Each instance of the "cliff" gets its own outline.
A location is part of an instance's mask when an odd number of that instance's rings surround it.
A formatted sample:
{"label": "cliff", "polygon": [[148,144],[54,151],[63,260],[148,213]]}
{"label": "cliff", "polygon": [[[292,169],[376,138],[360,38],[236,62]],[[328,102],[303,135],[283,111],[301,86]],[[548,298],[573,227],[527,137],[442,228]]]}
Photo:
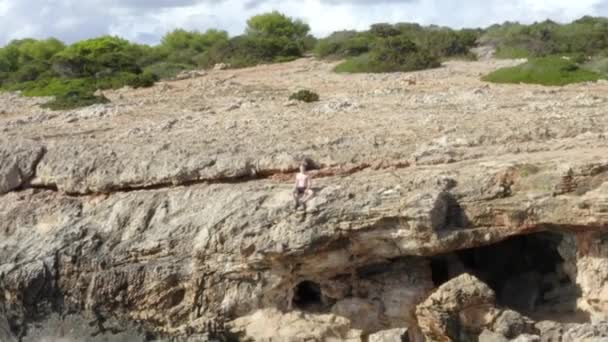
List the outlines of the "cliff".
{"label": "cliff", "polygon": [[[0,234],[0,340],[35,341],[44,336],[89,340],[201,340],[234,338],[260,340],[387,340],[407,335],[412,340],[458,341],[467,338],[585,338],[606,337],[608,250],[607,233],[608,184],[606,84],[597,83],[555,88],[487,85],[478,80],[478,73],[515,63],[511,61],[451,62],[440,69],[409,74],[341,76],[330,72],[332,65],[305,59],[290,63],[233,71],[214,71],[186,80],[163,83],[151,89],[108,92],[111,104],[66,112],[51,112],[37,108],[38,101],[3,93],[0,102]],[[293,210],[292,176],[300,163],[308,164],[316,193],[304,210]],[[289,94],[303,87],[320,93],[321,102],[308,104],[286,101]]]}

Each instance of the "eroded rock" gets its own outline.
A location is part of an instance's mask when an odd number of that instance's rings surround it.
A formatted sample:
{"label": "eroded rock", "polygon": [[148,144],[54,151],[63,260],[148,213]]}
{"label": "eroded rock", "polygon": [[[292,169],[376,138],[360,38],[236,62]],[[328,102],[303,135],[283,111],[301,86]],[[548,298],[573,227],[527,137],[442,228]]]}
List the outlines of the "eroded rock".
{"label": "eroded rock", "polygon": [[393,329],[387,330],[382,331],[372,334],[368,337],[368,342],[405,342],[409,341],[408,333],[407,329]]}
{"label": "eroded rock", "polygon": [[0,141],[0,195],[18,188],[31,180],[35,174],[37,165],[44,152],[44,148],[40,145],[32,142],[24,141],[15,141],[11,143],[4,141]]}
{"label": "eroded rock", "polygon": [[[229,330],[273,339],[264,325],[283,324],[282,338],[357,339],[388,329],[408,329],[409,340],[420,341],[419,323],[434,324],[433,333],[477,335],[486,331],[511,339],[550,335],[592,338],[601,335],[606,309],[605,240],[608,173],[604,84],[576,85],[551,91],[525,85],[485,87],[476,74],[516,63],[512,61],[449,62],[442,68],[411,74],[351,75],[348,83],[326,63],[306,59],[289,63],[222,72],[145,89],[103,91],[113,104],[65,112],[52,112],[36,107],[45,100],[0,93],[0,127],[2,131],[0,181],[0,338],[9,340],[30,330],[33,319],[45,320],[57,312],[82,313],[94,325],[117,321],[108,328],[127,331],[131,325],[152,336],[180,339],[200,339]],[[540,256],[523,248],[498,248],[513,237],[546,231],[562,234],[558,255],[542,261],[544,269],[511,267],[508,276],[495,276],[517,252],[532,260]],[[292,175],[302,161],[311,161],[315,195],[303,211],[293,212]],[[532,310],[530,317],[571,319],[578,308],[586,325],[563,325],[537,334],[526,317],[495,305],[488,289],[495,289],[500,302],[511,309]],[[322,104],[285,107],[285,94],[299,83],[328,94]],[[474,261],[461,259],[461,251],[495,247],[494,253],[472,253]],[[536,276],[522,274],[529,271],[540,273],[542,286],[528,286]],[[521,305],[507,299],[525,289]],[[432,263],[446,256],[446,272]],[[468,271],[488,285],[462,278]],[[552,241],[535,247],[555,250]],[[468,286],[454,287],[455,279]],[[443,302],[431,303],[428,295]],[[424,309],[417,318],[416,306]]]}
{"label": "eroded rock", "polygon": [[268,342],[276,340],[285,341],[337,341],[361,341],[361,331],[351,329],[350,322],[346,319],[327,314],[323,315],[297,312],[292,312],[284,314],[275,309],[268,309],[258,311],[249,316],[240,318],[230,323],[231,329],[242,334],[245,338],[249,338],[255,341]]}
{"label": "eroded rock", "polygon": [[434,341],[459,341],[467,338],[467,336],[478,335],[494,321],[499,312],[495,309],[495,295],[493,290],[476,278],[468,274],[464,274],[451,280],[440,287],[416,308],[416,315],[420,328],[426,337]]}

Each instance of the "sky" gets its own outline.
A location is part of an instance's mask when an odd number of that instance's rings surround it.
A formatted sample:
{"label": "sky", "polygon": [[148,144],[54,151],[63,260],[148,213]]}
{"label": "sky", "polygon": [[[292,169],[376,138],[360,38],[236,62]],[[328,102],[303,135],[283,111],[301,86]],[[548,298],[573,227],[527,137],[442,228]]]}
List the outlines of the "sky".
{"label": "sky", "polygon": [[492,24],[507,21],[516,21],[527,23],[549,19],[560,22],[568,22],[586,15],[608,16],[608,0],[357,0],[0,0],[0,46],[12,40],[28,37],[41,38],[55,37],[69,43],[79,40],[107,34],[120,36],[141,43],[157,44],[166,32],[179,28],[203,31],[210,28],[219,28],[227,31],[232,35],[240,34],[244,31],[246,20],[253,15],[273,10],[277,10],[290,16],[302,19],[310,25],[315,36],[321,37],[338,30],[349,29],[365,30],[372,23],[387,22],[413,22],[455,27],[486,27]]}

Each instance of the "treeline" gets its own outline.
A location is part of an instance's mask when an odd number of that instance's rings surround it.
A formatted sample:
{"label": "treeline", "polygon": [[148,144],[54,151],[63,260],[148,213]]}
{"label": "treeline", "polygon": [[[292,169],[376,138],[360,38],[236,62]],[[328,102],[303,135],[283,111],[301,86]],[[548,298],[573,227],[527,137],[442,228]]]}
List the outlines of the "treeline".
{"label": "treeline", "polygon": [[55,96],[55,100],[47,105],[56,109],[71,108],[108,100],[94,94],[97,89],[116,89],[124,86],[139,87],[151,86],[161,78],[169,78],[184,70],[211,67],[217,63],[224,63],[236,68],[259,64],[293,60],[314,47],[316,39],[309,34],[310,27],[301,21],[276,12],[253,16],[248,20],[246,32],[241,36],[231,37],[225,31],[209,30],[203,33],[176,30],[165,35],[158,46],[136,44],[120,38],[107,36],[81,41],[68,46],[55,39],[42,40],[26,39],[13,41],[0,50],[0,88],[6,90],[19,90],[28,96]]}
{"label": "treeline", "polygon": [[18,90],[29,96],[55,96],[55,101],[48,104],[53,108],[69,108],[107,100],[93,95],[97,89],[113,89],[125,86],[138,87],[152,86],[159,79],[172,77],[182,71],[197,68],[211,68],[217,63],[224,63],[234,68],[292,60],[311,52],[322,59],[347,59],[335,69],[339,72],[380,72],[409,71],[438,67],[443,60],[453,58],[474,59],[471,49],[478,45],[491,45],[497,48],[497,56],[505,58],[567,55],[579,64],[599,72],[608,72],[608,18],[585,17],[568,24],[560,24],[550,21],[525,25],[509,22],[484,29],[467,29],[457,30],[436,26],[424,26],[409,23],[389,24],[384,23],[372,25],[367,31],[340,31],[318,40],[310,34],[310,27],[302,21],[288,17],[278,12],[256,15],[248,20],[246,30],[242,35],[230,37],[226,31],[210,30],[203,32],[176,30],[165,35],[159,45],[151,46],[133,43],[117,37],[104,36],[67,45],[56,39],[39,40],[29,39],[17,40],[0,49],[0,89],[13,91]]}
{"label": "treeline", "polygon": [[504,58],[537,57],[541,57],[558,54],[587,57],[595,55],[608,53],[608,18],[587,16],[567,24],[561,24],[548,20],[543,22],[526,25],[510,22],[499,25],[494,25],[487,28],[480,39],[480,43],[494,45],[497,49],[497,56]]}
{"label": "treeline", "polygon": [[439,66],[441,61],[447,58],[463,58],[470,59],[475,57],[470,51],[483,31],[479,29],[470,29],[456,30],[432,25],[425,27],[417,24],[405,23],[392,24],[381,23],[372,25],[369,30],[361,32],[355,31],[342,31],[333,33],[329,37],[319,40],[315,48],[316,54],[322,58],[349,58],[335,69],[339,72],[376,72],[409,71],[425,69]]}

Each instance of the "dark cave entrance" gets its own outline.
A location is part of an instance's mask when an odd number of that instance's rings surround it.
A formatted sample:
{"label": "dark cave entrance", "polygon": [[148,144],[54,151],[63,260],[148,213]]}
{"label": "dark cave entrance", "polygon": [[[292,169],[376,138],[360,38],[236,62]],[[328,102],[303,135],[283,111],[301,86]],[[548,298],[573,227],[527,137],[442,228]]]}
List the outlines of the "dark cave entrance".
{"label": "dark cave entrance", "polygon": [[303,281],[298,284],[294,290],[293,302],[293,306],[302,310],[311,311],[315,311],[321,309],[323,305],[322,296],[320,285],[314,282],[310,281]]}
{"label": "dark cave entrance", "polygon": [[471,273],[487,284],[495,291],[498,305],[518,311],[538,320],[550,320],[566,322],[585,322],[589,318],[576,311],[576,301],[580,296],[580,290],[571,280],[564,270],[564,261],[557,249],[564,236],[558,233],[544,232],[514,237],[493,245],[465,250],[450,254],[432,258],[431,263],[433,282],[438,286],[465,272]]}

